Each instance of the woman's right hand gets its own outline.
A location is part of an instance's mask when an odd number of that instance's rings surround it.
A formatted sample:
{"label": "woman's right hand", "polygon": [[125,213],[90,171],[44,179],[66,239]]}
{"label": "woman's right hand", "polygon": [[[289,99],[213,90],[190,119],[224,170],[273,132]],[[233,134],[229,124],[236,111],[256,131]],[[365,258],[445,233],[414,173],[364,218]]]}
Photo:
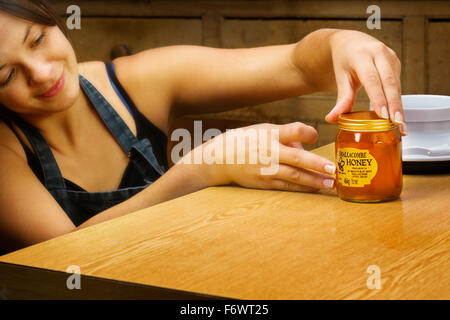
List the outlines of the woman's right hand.
{"label": "woman's right hand", "polygon": [[[235,183],[241,186],[250,188],[269,189],[309,192],[315,192],[321,189],[332,189],[334,185],[335,164],[331,161],[303,149],[302,143],[314,143],[318,136],[317,131],[312,127],[299,122],[280,125],[263,123],[237,129],[229,130],[197,147],[185,156],[192,160],[193,154],[197,153],[197,157],[203,155],[202,168],[201,172],[208,176],[209,185],[223,185]],[[246,142],[240,146],[238,140]],[[250,161],[252,154],[254,162]],[[230,143],[233,139],[235,143]]]}

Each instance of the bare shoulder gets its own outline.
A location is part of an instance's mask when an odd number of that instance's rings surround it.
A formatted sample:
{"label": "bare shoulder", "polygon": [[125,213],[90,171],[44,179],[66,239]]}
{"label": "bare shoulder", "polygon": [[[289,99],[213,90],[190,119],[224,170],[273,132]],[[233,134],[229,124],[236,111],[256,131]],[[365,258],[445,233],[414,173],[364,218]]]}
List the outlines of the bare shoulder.
{"label": "bare shoulder", "polygon": [[[7,150],[12,152],[19,156],[19,157],[25,161],[27,161],[26,153],[25,152],[22,145],[21,144],[17,137],[11,129],[4,121],[0,120],[0,135],[3,139],[0,139],[0,147],[3,147],[2,150],[5,151]],[[23,142],[27,144],[29,143],[25,142]],[[0,154],[1,156],[1,151]]]}
{"label": "bare shoulder", "polygon": [[148,84],[151,84],[157,91],[163,89],[164,91],[174,93],[175,88],[173,86],[176,82],[176,77],[180,72],[180,67],[185,66],[184,61],[189,60],[191,55],[198,55],[202,50],[200,46],[180,45],[169,46],[154,48],[142,51],[136,54],[117,58],[113,62],[117,71],[120,76],[128,86],[137,88],[137,93],[144,94],[149,91]]}
{"label": "bare shoulder", "polygon": [[120,57],[112,61],[116,70],[117,77],[136,105],[139,110],[150,120],[154,122],[164,131],[168,133],[171,122],[177,115],[172,114],[172,106],[176,93],[175,82],[176,66],[174,63],[174,56],[179,52],[176,48],[179,46],[172,46],[146,50],[130,56]]}
{"label": "bare shoulder", "polygon": [[[0,122],[0,135],[2,135],[0,147],[0,249],[14,250],[73,231],[75,227],[63,210],[38,179],[27,164],[26,157],[22,147],[14,134],[4,122]],[[23,201],[25,194],[27,201]]]}
{"label": "bare shoulder", "polygon": [[100,74],[101,74],[101,70],[104,69],[104,62],[95,60],[93,61],[82,62],[78,63],[78,73],[87,78],[92,78],[97,79]]}
{"label": "bare shoulder", "polygon": [[128,83],[139,85],[143,80],[150,81],[158,81],[165,80],[164,83],[160,83],[158,87],[166,86],[170,83],[171,75],[167,73],[174,64],[174,56],[180,53],[180,46],[166,46],[168,47],[163,47],[148,49],[132,55],[120,57],[113,60],[117,73]]}
{"label": "bare shoulder", "polygon": [[[170,79],[172,74],[168,69],[167,52],[172,50],[164,48],[149,49],[133,55],[116,58],[112,62],[114,66],[117,78],[140,112],[149,120],[167,134],[168,134],[173,118],[171,112],[171,108],[173,93]],[[106,73],[105,63],[102,61],[91,61],[78,64],[79,69],[79,73],[89,79],[98,81],[93,85],[103,88],[110,87],[109,79]]]}

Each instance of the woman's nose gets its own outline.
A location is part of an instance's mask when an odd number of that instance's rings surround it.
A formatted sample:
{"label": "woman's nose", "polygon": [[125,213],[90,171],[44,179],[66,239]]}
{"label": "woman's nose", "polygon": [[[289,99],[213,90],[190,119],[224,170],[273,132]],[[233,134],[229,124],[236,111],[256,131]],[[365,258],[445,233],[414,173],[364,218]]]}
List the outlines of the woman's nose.
{"label": "woman's nose", "polygon": [[42,61],[43,62],[34,62],[31,66],[31,64],[27,67],[28,71],[28,84],[31,86],[38,86],[48,82],[51,82],[55,80],[52,74],[52,67],[51,63]]}

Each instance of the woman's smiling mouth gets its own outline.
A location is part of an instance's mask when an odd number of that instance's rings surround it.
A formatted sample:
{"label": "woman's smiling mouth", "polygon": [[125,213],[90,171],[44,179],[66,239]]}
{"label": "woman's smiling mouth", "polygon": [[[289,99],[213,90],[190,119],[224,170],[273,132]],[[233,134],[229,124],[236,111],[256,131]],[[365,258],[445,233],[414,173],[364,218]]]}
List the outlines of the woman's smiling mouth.
{"label": "woman's smiling mouth", "polygon": [[40,96],[40,97],[47,98],[51,98],[57,95],[61,91],[64,86],[65,82],[64,75],[64,71],[62,75],[59,79],[50,89]]}

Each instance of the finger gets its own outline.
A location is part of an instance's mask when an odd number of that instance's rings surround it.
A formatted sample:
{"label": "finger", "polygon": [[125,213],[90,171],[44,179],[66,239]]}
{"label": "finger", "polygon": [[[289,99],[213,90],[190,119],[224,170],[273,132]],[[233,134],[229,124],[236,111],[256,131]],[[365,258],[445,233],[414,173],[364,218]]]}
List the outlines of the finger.
{"label": "finger", "polygon": [[373,107],[378,116],[382,118],[388,119],[389,115],[387,109],[387,101],[385,96],[380,78],[377,70],[372,59],[367,56],[361,56],[359,63],[355,67],[355,71],[368,96]]}
{"label": "finger", "polygon": [[302,149],[303,149],[302,143],[300,142],[291,142],[286,145],[293,148]]}
{"label": "finger", "polygon": [[308,151],[289,147],[281,145],[279,151],[279,163],[285,164],[299,168],[302,168],[319,172],[330,175],[334,175],[336,170],[335,164],[329,160],[325,158]]}
{"label": "finger", "polygon": [[325,118],[326,121],[330,123],[334,123],[338,121],[339,115],[342,113],[350,112],[352,109],[355,100],[357,88],[354,88],[351,83],[351,79],[349,75],[344,72],[339,72],[336,76],[337,85],[338,91],[337,101],[335,106]]}
{"label": "finger", "polygon": [[272,180],[270,185],[272,189],[287,191],[304,192],[314,193],[319,191],[319,189],[314,188],[306,186],[283,180],[275,179],[273,180]]}
{"label": "finger", "polygon": [[396,71],[394,66],[389,63],[389,58],[379,55],[375,57],[374,62],[380,76],[384,93],[387,100],[387,106],[390,119],[394,122],[400,124],[400,129],[402,133],[405,133],[406,127],[404,120],[404,115],[401,98],[401,90],[400,75],[398,70]]}
{"label": "finger", "polygon": [[315,128],[300,122],[291,123],[282,125],[278,125],[277,129],[279,130],[279,142],[285,144],[289,143],[294,142],[315,143],[318,137],[318,134]]}
{"label": "finger", "polygon": [[277,179],[297,184],[310,187],[316,189],[332,189],[334,186],[334,177],[327,176],[313,171],[305,170],[306,169],[281,164],[278,169],[277,173],[275,174],[274,178]]}

